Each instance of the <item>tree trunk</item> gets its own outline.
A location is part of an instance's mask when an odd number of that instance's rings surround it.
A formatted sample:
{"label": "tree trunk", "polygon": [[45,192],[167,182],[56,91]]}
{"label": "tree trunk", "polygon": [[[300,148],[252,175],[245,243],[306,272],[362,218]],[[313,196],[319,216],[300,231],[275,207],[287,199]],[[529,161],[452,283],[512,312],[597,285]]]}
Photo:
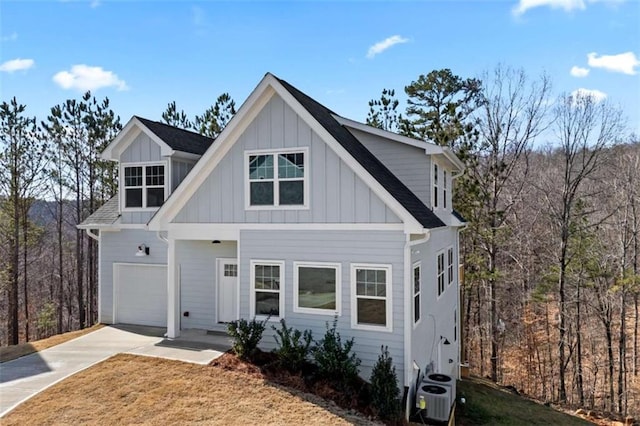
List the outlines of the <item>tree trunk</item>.
{"label": "tree trunk", "polygon": [[621,300],[620,321],[618,357],[618,413],[626,415],[625,392],[625,385],[624,381],[626,377],[626,296],[626,292],[623,288],[620,295]]}
{"label": "tree trunk", "polygon": [[577,288],[576,317],[576,327],[577,351],[576,355],[577,381],[577,389],[579,401],[579,406],[584,407],[584,396],[583,373],[582,350],[582,346],[581,315],[581,296],[580,292],[581,286],[579,281]]}
{"label": "tree trunk", "polygon": [[28,285],[28,232],[29,224],[28,217],[29,203],[27,200],[23,200],[23,215],[22,219],[23,231],[23,281],[24,303],[24,328],[25,332],[24,341],[28,343],[30,339],[29,322],[29,308]]}

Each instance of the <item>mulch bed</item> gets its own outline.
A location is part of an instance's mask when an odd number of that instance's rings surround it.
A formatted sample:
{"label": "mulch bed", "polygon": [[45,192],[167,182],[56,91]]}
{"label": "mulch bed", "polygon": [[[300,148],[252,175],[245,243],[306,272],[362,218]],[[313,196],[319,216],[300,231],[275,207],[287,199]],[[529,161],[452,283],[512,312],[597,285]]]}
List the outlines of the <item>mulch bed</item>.
{"label": "mulch bed", "polygon": [[359,411],[365,418],[376,419],[376,414],[369,404],[370,399],[369,384],[360,378],[346,386],[343,382],[337,379],[332,380],[318,376],[314,364],[306,364],[299,373],[291,373],[279,364],[276,354],[269,352],[258,351],[252,358],[252,362],[242,360],[230,351],[211,362],[211,366],[242,373],[303,392],[314,394],[324,399],[332,401],[337,405],[345,409]]}

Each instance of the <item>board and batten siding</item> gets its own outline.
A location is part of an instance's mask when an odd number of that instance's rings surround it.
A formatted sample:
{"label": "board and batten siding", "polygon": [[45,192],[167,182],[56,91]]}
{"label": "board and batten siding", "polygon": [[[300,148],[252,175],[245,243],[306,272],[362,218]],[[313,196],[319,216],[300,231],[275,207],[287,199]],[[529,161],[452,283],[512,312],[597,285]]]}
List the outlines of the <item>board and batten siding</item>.
{"label": "board and batten siding", "polygon": [[120,163],[132,163],[143,162],[160,161],[164,159],[162,158],[160,146],[155,142],[144,132],[140,132],[138,136],[133,141],[122,153],[120,157]]}
{"label": "board and batten siding", "polygon": [[[299,313],[293,312],[293,263],[297,261],[341,263],[341,314],[338,318],[338,329],[344,342],[351,337],[355,338],[354,351],[361,360],[360,375],[368,380],[383,345],[388,346],[397,371],[398,378],[402,383],[404,364],[403,253],[405,241],[405,235],[400,231],[265,231],[243,230],[240,234],[240,260],[239,264],[240,286],[240,318],[250,318],[250,260],[271,260],[284,261],[285,268],[284,281],[285,318],[287,326],[301,330],[310,329],[313,333],[314,340],[321,340],[326,330],[326,322],[331,323],[334,318],[330,315]],[[351,263],[364,263],[392,265],[392,301],[393,327],[392,332],[351,329]],[[274,332],[269,326],[265,331],[261,344],[262,349],[270,350],[275,347]]]}
{"label": "board and batten siding", "polygon": [[171,171],[172,175],[171,180],[171,192],[173,192],[191,170],[196,163],[192,161],[180,160],[172,158],[171,163]]}
{"label": "board and batten siding", "polygon": [[[230,150],[173,220],[174,223],[400,223],[401,221],[335,153],[279,96],[274,95],[268,103],[238,139]],[[305,146],[309,150],[308,168],[305,172],[309,185],[309,209],[279,210],[245,210],[245,151],[259,149],[275,149]]]}
{"label": "board and batten siding", "polygon": [[351,128],[348,130],[416,195],[426,206],[430,207],[431,203],[430,193],[431,187],[431,167],[430,156],[425,154],[425,150],[420,148],[394,141],[375,135]]}
{"label": "board and batten siding", "polygon": [[[100,239],[100,275],[99,279],[100,285],[100,318],[103,323],[113,323],[113,263],[150,264],[167,265],[167,244],[158,239],[155,232],[128,229],[119,232],[101,231]],[[150,255],[141,257],[135,256],[139,244],[145,244],[149,249]]]}
{"label": "board and batten siding", "polygon": [[[433,362],[435,371],[457,377],[459,364],[458,355],[458,350],[460,330],[457,330],[458,340],[454,339],[454,312],[457,308],[458,298],[458,249],[456,241],[457,229],[450,227],[431,230],[431,235],[428,241],[412,247],[412,272],[415,262],[421,262],[421,317],[419,323],[412,329],[412,358],[424,373],[427,364]],[[445,257],[445,290],[438,298],[437,267],[437,254],[444,251]],[[447,250],[450,246],[454,248],[454,281],[450,286],[447,282]],[[450,345],[442,345],[440,364],[438,366],[438,347],[440,335],[449,340]]]}
{"label": "board and batten siding", "polygon": [[[219,244],[214,244],[210,241],[187,241],[177,240],[176,245],[176,262],[179,266],[180,294],[180,307],[181,329],[197,328],[202,329],[211,329],[216,324],[217,306],[217,258],[226,258],[235,259],[237,255],[237,247],[236,242],[223,241]],[[184,316],[184,312],[189,312],[189,317]]]}

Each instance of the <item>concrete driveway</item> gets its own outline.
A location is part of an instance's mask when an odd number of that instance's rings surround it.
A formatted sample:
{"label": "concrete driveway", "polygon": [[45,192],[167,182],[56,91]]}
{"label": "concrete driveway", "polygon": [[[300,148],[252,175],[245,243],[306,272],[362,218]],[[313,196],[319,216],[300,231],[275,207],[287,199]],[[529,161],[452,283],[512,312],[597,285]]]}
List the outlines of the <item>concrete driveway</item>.
{"label": "concrete driveway", "polygon": [[36,394],[73,374],[85,369],[118,353],[128,353],[174,359],[182,361],[205,364],[223,353],[203,346],[184,344],[169,342],[162,337],[165,329],[150,327],[133,327],[107,326],[86,335],[39,352],[0,364],[0,418],[18,405]]}

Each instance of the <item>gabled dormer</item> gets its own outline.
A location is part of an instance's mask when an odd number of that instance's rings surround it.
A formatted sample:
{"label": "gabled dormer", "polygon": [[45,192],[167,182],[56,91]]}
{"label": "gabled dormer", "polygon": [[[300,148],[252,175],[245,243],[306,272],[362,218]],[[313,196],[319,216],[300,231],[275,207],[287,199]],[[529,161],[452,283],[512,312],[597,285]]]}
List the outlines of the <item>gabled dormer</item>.
{"label": "gabled dormer", "polygon": [[464,165],[449,148],[439,146],[435,144],[421,141],[369,126],[343,117],[333,116],[337,121],[346,128],[391,171],[431,210],[446,224],[453,224],[458,219],[454,219],[452,205],[454,179],[461,175],[464,169]]}
{"label": "gabled dormer", "polygon": [[119,134],[102,153],[102,159],[119,162],[119,192],[118,196],[120,220],[121,224],[145,224],[176,188],[206,150],[213,143],[213,139],[158,122],[134,116]]}

